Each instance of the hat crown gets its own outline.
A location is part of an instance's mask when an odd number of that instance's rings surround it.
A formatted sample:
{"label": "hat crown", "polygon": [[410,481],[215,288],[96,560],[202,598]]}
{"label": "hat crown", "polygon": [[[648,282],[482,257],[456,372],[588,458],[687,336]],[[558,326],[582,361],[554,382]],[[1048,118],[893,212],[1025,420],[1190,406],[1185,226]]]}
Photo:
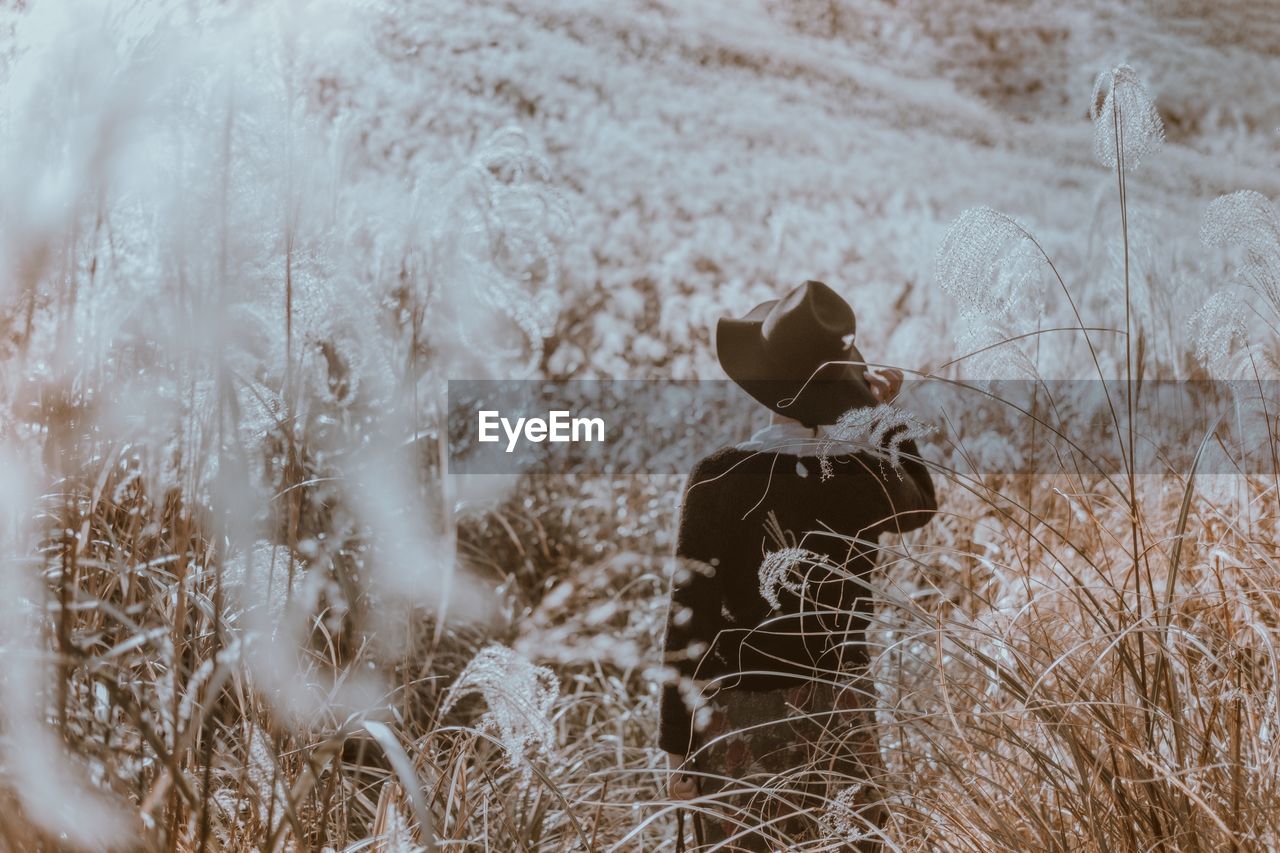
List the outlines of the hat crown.
{"label": "hat crown", "polygon": [[756,400],[779,413],[809,425],[835,423],[840,416],[851,408],[876,405],[876,399],[866,382],[864,360],[854,344],[855,320],[852,308],[836,292],[821,282],[807,281],[778,300],[762,303],[743,318],[720,318],[716,328],[716,351],[724,371]]}
{"label": "hat crown", "polygon": [[850,349],[856,329],[855,315],[848,303],[826,284],[810,280],[795,288],[775,304],[761,324],[761,334],[771,348],[791,350],[794,356],[837,358]]}

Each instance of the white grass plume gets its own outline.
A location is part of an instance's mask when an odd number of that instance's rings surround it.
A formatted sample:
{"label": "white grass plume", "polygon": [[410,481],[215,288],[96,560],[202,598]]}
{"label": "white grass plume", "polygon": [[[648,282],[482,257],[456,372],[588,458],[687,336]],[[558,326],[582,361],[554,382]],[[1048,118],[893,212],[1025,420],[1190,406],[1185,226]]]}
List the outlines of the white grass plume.
{"label": "white grass plume", "polygon": [[1244,256],[1240,271],[1246,285],[1262,300],[1274,319],[1280,319],[1280,217],[1271,201],[1257,191],[1244,190],[1221,196],[1208,205],[1201,227],[1201,238],[1206,245],[1240,248]]}
{"label": "white grass plume", "polygon": [[478,652],[455,681],[444,701],[443,708],[448,712],[462,697],[479,694],[489,708],[480,719],[481,727],[494,733],[505,750],[511,767],[528,772],[529,753],[550,750],[555,745],[555,731],[549,716],[559,694],[559,683],[552,669],[535,665],[516,652],[500,644],[491,644]]}
{"label": "white grass plume", "polygon": [[820,459],[822,478],[827,479],[834,475],[831,455],[849,451],[849,445],[858,450],[867,450],[883,458],[896,469],[901,461],[902,446],[906,441],[923,439],[934,432],[934,427],[923,422],[913,413],[890,404],[883,403],[873,407],[858,407],[845,412],[827,431]]}
{"label": "white grass plume", "polygon": [[824,559],[819,555],[806,549],[797,547],[785,547],[767,554],[760,566],[758,571],[760,595],[775,610],[781,609],[780,590],[786,590],[798,596],[804,596],[805,582],[799,575],[805,564],[820,562]]}
{"label": "white grass plume", "polygon": [[1096,78],[1090,112],[1094,125],[1094,148],[1097,159],[1105,166],[1116,167],[1118,158],[1123,170],[1129,171],[1136,167],[1145,156],[1160,146],[1164,140],[1164,127],[1158,111],[1137,73],[1128,64],[1122,64],[1103,72]]}
{"label": "white grass plume", "polygon": [[1228,379],[1243,376],[1242,370],[1247,368],[1248,335],[1245,308],[1236,295],[1226,291],[1217,291],[1188,320],[1188,326],[1195,343],[1195,356],[1215,378]]}
{"label": "white grass plume", "polygon": [[1201,239],[1206,245],[1237,250],[1241,255],[1236,282],[1213,293],[1203,306],[1189,321],[1196,344],[1195,354],[1215,378],[1229,380],[1269,379],[1280,375],[1280,356],[1274,343],[1280,328],[1280,217],[1271,201],[1255,191],[1238,191],[1215,199],[1206,210],[1201,229]]}
{"label": "white grass plume", "polygon": [[827,835],[847,845],[856,845],[868,838],[871,825],[869,819],[862,816],[856,805],[857,799],[864,789],[864,784],[853,784],[843,789],[829,802],[819,817],[820,826]]}
{"label": "white grass plume", "polygon": [[1033,378],[1036,370],[1029,348],[1033,342],[1028,339],[1014,340],[1036,330],[1044,314],[1043,276],[1048,271],[1048,260],[1028,229],[1012,217],[989,207],[977,207],[964,211],[946,232],[937,255],[936,274],[939,284],[956,302],[962,317],[956,339],[967,365],[982,378]]}

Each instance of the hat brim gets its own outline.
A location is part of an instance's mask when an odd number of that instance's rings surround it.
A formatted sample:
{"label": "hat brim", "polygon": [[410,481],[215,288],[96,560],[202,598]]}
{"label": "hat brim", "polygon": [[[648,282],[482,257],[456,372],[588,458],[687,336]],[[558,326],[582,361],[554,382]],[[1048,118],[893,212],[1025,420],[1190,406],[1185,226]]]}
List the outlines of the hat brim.
{"label": "hat brim", "polygon": [[817,366],[808,376],[796,376],[793,370],[785,369],[771,353],[762,333],[763,321],[778,300],[771,300],[756,307],[743,318],[723,318],[717,323],[716,336],[717,357],[726,374],[755,400],[775,412],[808,425],[834,424],[847,410],[879,404],[865,378],[866,364],[861,352],[853,344],[843,356]]}

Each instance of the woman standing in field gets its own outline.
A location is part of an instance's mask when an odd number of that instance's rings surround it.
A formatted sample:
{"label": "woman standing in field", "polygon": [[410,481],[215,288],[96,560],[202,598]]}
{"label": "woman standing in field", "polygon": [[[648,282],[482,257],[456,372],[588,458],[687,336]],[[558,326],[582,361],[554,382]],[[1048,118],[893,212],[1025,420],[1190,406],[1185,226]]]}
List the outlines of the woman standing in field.
{"label": "woman standing in field", "polygon": [[873,604],[863,578],[873,568],[878,535],[922,527],[937,510],[933,486],[913,441],[901,441],[901,464],[891,465],[883,454],[833,444],[819,431],[850,409],[893,401],[902,383],[901,371],[868,372],[854,343],[855,319],[851,307],[825,284],[810,281],[736,319],[721,319],[716,332],[718,357],[726,373],[771,412],[771,424],[745,444],[720,450],[697,462],[686,485],[677,545],[678,568],[673,584],[664,656],[680,677],[664,687],[659,744],[670,756],[670,796],[690,803],[705,841],[746,849],[786,849],[819,837],[818,815],[836,810],[847,837],[866,836],[857,849],[874,850],[885,813],[876,784],[882,768],[874,729],[874,691],[865,677],[868,660],[863,634]]}

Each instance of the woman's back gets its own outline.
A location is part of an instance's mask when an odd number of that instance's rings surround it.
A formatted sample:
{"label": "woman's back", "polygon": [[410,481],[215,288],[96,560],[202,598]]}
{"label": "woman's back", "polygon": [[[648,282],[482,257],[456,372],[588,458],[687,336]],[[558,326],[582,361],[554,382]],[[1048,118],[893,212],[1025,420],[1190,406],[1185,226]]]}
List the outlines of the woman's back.
{"label": "woman's back", "polygon": [[[811,440],[794,445],[795,454],[774,442],[721,449],[697,463],[687,482],[676,551],[682,562],[674,580],[666,643],[667,659],[683,676],[716,683],[720,689],[768,690],[787,686],[840,665],[839,657],[857,638],[872,604],[857,579],[873,567],[875,541],[882,532],[913,529],[927,522],[936,508],[932,483],[913,442],[902,443],[903,462],[896,466],[865,452],[820,458]],[[670,752],[686,749],[690,734],[688,710],[673,685],[663,697],[661,742]],[[771,565],[762,589],[761,566],[770,554]]]}

